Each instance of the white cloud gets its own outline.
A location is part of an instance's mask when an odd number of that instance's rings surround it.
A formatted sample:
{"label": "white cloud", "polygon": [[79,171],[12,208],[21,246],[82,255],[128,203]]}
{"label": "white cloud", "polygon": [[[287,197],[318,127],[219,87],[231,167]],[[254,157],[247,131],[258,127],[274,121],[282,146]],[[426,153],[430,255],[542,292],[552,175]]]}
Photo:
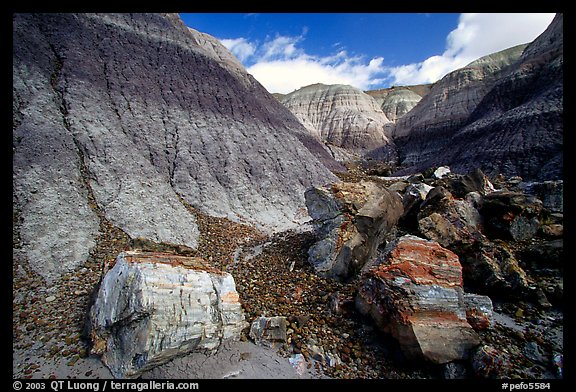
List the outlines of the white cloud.
{"label": "white cloud", "polygon": [[219,41],[228,49],[242,62],[246,61],[248,58],[254,54],[256,49],[255,45],[250,42],[244,38],[238,38],[234,39],[223,39]]}
{"label": "white cloud", "polygon": [[337,53],[324,57],[309,55],[298,45],[303,40],[307,30],[305,28],[301,36],[286,36],[278,35],[273,38],[267,38],[263,44],[252,43],[243,38],[235,39],[222,39],[222,43],[245,64],[250,64],[246,70],[271,92],[288,93],[307,85],[315,83],[336,84],[349,84],[361,89],[366,89],[382,81],[378,76],[383,76],[385,69],[383,65],[383,58],[379,57],[368,60],[358,56],[351,56],[344,50],[340,49]]}
{"label": "white cloud", "polygon": [[516,45],[530,42],[543,32],[553,19],[554,14],[500,14],[474,13],[474,14],[460,14],[458,27],[447,36],[445,52],[441,55],[433,56],[421,62],[389,68],[389,72],[395,85],[405,85],[435,82],[451,71],[460,68],[481,57]]}
{"label": "white cloud", "polygon": [[[247,70],[270,92],[288,93],[307,85],[315,83],[334,84],[348,84],[364,90],[372,88],[381,88],[382,84],[399,85],[408,85],[435,82],[453,70],[460,68],[481,57],[520,44],[530,42],[543,32],[553,19],[554,14],[498,14],[477,13],[460,15],[458,25],[446,38],[446,50],[442,53],[428,58],[421,62],[392,67],[386,66],[383,57],[377,57],[370,59],[360,56],[352,56],[337,42],[332,45],[336,52],[327,56],[317,56],[306,53],[301,45],[309,29],[304,28],[301,35],[268,37],[262,42],[252,42],[244,38],[228,39],[221,39],[222,43],[246,66]],[[380,48],[384,54],[387,48]]]}
{"label": "white cloud", "polygon": [[262,46],[262,52],[259,57],[261,61],[284,59],[293,58],[297,56],[305,56],[302,50],[296,48],[296,44],[304,37],[300,36],[295,37],[285,36],[277,36],[275,39],[266,41]]}
{"label": "white cloud", "polygon": [[315,83],[334,84],[345,84],[354,86],[361,89],[368,89],[371,85],[383,81],[373,77],[375,75],[384,71],[382,64],[383,58],[374,59],[367,64],[361,63],[354,59],[346,59],[338,63],[329,63],[322,59],[317,59],[305,55],[292,59],[259,62],[248,68],[248,72],[252,74],[255,78],[271,92],[289,93],[301,87]]}

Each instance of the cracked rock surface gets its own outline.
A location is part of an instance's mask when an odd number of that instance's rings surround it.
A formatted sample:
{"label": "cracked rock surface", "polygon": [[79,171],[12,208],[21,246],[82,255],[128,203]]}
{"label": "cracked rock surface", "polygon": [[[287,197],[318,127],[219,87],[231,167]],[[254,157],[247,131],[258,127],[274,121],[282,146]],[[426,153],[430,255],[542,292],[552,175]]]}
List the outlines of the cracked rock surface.
{"label": "cracked rock surface", "polygon": [[177,357],[195,351],[215,351],[225,339],[237,340],[246,324],[232,276],[205,264],[202,259],[152,252],[129,251],[120,254],[114,266],[103,278],[94,304],[90,312],[93,346],[92,352],[102,355],[102,359],[116,378],[134,378],[151,368]]}
{"label": "cracked rock surface", "polygon": [[175,15],[151,14],[14,14],[13,117],[14,209],[20,218],[18,227],[22,244],[21,253],[44,278],[51,280],[84,261],[102,233],[99,226],[103,218],[132,238],[143,237],[155,241],[197,247],[198,231],[194,217],[182,204],[181,199],[211,215],[252,223],[269,232],[294,226],[295,216],[304,205],[303,191],[309,186],[323,184],[336,178],[313,154],[311,150],[328,164],[332,161],[325,150],[311,139],[297,120],[242,69],[237,67],[223,54],[227,51],[213,38],[191,32]]}
{"label": "cracked rock surface", "polygon": [[282,97],[281,102],[300,120],[313,136],[330,144],[350,150],[363,150],[377,147],[384,144],[393,146],[388,133],[388,128],[391,123],[377,103],[373,98],[355,87],[344,85],[326,85],[319,83],[304,87]]}

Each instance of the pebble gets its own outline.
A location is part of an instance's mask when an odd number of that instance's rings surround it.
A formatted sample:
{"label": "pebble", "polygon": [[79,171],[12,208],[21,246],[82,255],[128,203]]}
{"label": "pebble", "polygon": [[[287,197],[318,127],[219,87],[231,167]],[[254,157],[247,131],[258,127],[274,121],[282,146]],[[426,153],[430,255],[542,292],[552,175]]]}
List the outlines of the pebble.
{"label": "pebble", "polygon": [[[332,314],[326,301],[334,292],[346,298],[354,298],[357,285],[354,280],[346,283],[340,283],[316,275],[307,261],[307,251],[314,238],[312,233],[282,233],[273,237],[267,237],[253,228],[219,218],[208,217],[188,207],[196,216],[201,233],[199,249],[188,255],[200,257],[233,274],[248,323],[260,315],[283,315],[289,322],[288,334],[292,342],[281,349],[286,358],[299,353],[310,362],[306,366],[317,366],[329,378],[436,378],[438,374],[426,367],[404,371],[385,355],[381,343],[382,332],[353,315]],[[93,290],[100,276],[101,260],[114,260],[115,256],[128,242],[117,233],[112,235],[114,228],[108,228],[108,239],[94,252],[94,259],[79,270],[70,272],[58,284],[56,290],[39,294],[29,294],[29,288],[46,286],[32,271],[22,274],[14,281],[14,316],[14,331],[25,333],[30,340],[43,342],[47,356],[66,357],[68,366],[74,366],[79,359],[90,355],[80,337],[80,329],[87,305],[87,294]],[[513,337],[509,331],[494,328],[483,333],[482,339],[493,341],[494,346],[504,353],[504,348],[508,346],[522,358],[522,350],[528,336],[520,333]],[[505,379],[515,375],[526,375],[523,363],[513,357]],[[511,309],[519,319],[525,316],[521,307]],[[247,257],[253,253],[249,250],[259,246],[260,253]],[[25,343],[15,340],[15,346],[23,347]],[[37,315],[37,324],[30,319],[30,315]],[[250,340],[243,334],[242,341]],[[67,301],[55,301],[65,297]]]}

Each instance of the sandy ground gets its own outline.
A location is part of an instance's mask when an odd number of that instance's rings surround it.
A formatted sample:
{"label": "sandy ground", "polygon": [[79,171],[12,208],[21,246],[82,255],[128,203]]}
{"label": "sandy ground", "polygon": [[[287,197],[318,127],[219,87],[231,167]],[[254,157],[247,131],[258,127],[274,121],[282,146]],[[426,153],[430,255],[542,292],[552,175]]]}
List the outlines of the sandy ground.
{"label": "sandy ground", "polygon": [[[199,353],[192,353],[186,356],[177,358],[165,364],[146,372],[142,375],[142,379],[307,379],[323,377],[312,368],[308,369],[306,362],[291,364],[288,358],[281,357],[275,350],[255,345],[251,342],[229,341],[222,344],[218,351],[212,354]],[[66,379],[70,378],[89,379],[113,379],[112,375],[106,366],[96,357],[79,358],[72,366],[66,358],[56,357],[47,359],[39,357],[33,350],[15,350],[13,360],[13,366],[14,378],[21,378],[25,376],[21,370],[28,363],[36,363],[34,371],[26,375],[34,378],[49,378]]]}

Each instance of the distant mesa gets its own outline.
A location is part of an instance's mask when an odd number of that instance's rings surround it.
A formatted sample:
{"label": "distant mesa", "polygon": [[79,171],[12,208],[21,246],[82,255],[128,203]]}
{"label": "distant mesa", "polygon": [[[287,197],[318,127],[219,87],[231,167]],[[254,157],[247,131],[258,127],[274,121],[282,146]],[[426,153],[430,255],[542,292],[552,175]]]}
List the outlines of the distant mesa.
{"label": "distant mesa", "polygon": [[563,14],[558,14],[547,29],[531,43],[519,45],[482,57],[461,68],[450,73],[436,83],[412,86],[395,86],[391,88],[362,92],[350,86],[314,84],[285,95],[275,95],[302,123],[312,136],[324,143],[337,161],[375,161],[398,167],[394,175],[404,175],[420,172],[430,167],[448,165],[457,173],[465,173],[478,167],[490,176],[501,174],[509,177],[517,175],[530,180],[555,180],[563,177]]}
{"label": "distant mesa", "polygon": [[421,84],[423,85],[405,86],[396,86],[389,88],[377,90],[364,91],[376,100],[387,117],[390,121],[395,122],[407,113],[430,91],[432,84]]}
{"label": "distant mesa", "polygon": [[428,94],[408,113],[397,122],[393,135],[399,154],[399,164],[407,168],[397,174],[419,171],[431,166],[449,165],[453,170],[462,173],[478,167],[491,177],[500,173],[506,176],[518,175],[525,179],[539,180],[560,179],[563,175],[563,37],[562,33],[563,15],[558,14],[547,29],[530,44],[517,46],[482,58],[459,70],[452,72],[436,83]]}

